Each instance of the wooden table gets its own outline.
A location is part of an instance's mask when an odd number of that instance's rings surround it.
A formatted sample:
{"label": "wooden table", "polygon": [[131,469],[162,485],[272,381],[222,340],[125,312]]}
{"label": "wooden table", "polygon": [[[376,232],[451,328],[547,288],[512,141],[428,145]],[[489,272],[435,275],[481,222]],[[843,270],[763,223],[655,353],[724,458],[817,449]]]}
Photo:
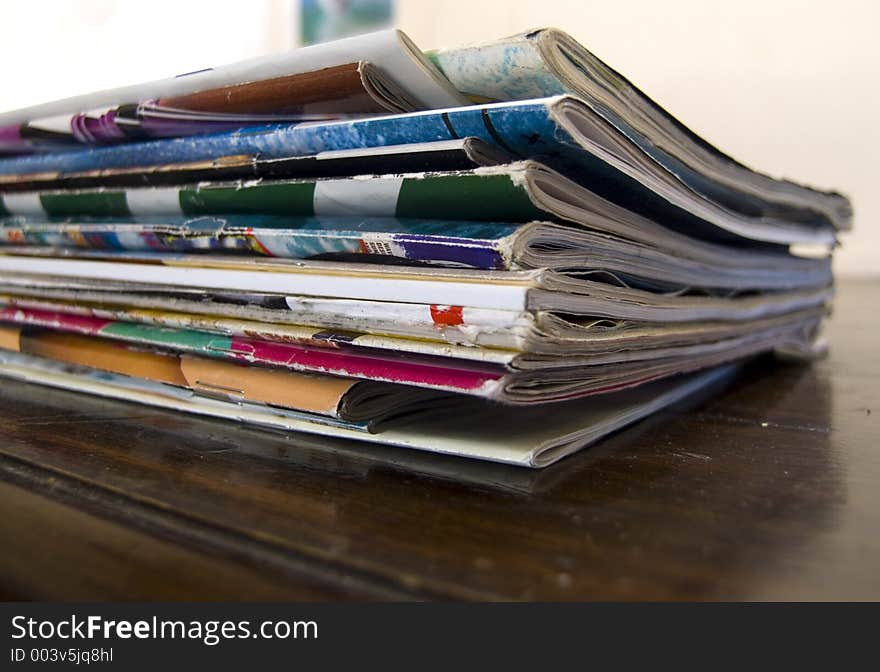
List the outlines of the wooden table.
{"label": "wooden table", "polygon": [[276,434],[1,380],[0,438],[0,597],[48,599],[266,600],[404,599],[545,600],[592,599],[879,599],[880,588],[880,282],[843,281],[829,330],[832,357],[811,367],[760,362],[714,399],[664,412],[550,468],[538,472],[342,442]]}

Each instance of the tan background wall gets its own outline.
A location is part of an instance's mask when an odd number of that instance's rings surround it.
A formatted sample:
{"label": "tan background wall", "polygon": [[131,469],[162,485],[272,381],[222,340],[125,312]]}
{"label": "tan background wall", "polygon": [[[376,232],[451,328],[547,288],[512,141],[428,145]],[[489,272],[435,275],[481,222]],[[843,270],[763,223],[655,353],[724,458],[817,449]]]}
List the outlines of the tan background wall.
{"label": "tan background wall", "polygon": [[[856,231],[846,238],[836,263],[839,272],[851,274],[880,273],[880,185],[875,184],[880,160],[880,55],[875,34],[880,21],[880,3],[863,0],[838,0],[833,3],[784,0],[453,0],[397,0],[397,23],[423,48],[496,38],[531,27],[554,25],[568,31],[703,136],[738,159],[771,174],[846,191],[856,206]],[[57,97],[191,70],[277,50],[297,40],[297,4],[286,0],[269,0],[192,2],[156,0],[148,4],[115,0],[82,0],[68,3],[5,3],[0,35],[0,51],[5,67],[0,110]]]}

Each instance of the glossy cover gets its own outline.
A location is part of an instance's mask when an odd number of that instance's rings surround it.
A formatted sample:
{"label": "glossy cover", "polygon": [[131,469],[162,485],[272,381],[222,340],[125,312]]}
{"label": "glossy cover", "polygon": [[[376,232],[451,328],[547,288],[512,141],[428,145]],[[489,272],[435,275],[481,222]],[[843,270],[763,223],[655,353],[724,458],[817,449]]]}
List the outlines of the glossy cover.
{"label": "glossy cover", "polygon": [[550,215],[533,203],[523,180],[523,164],[457,171],[360,176],[352,178],[233,182],[210,182],[175,187],[111,188],[10,193],[0,195],[0,214],[46,217],[120,217],[166,215],[180,216],[243,214],[297,216],[359,216],[502,222],[526,222],[536,219],[545,219]]}
{"label": "glossy cover", "polygon": [[101,187],[132,187],[178,185],[207,181],[335,177],[373,174],[463,170],[509,162],[509,155],[474,137],[454,140],[329,151],[312,155],[270,159],[248,154],[216,157],[207,160],[141,167],[109,168],[68,173],[39,173],[23,175],[0,175],[0,192]]}
{"label": "glossy cover", "polygon": [[0,223],[0,245],[50,247],[56,249],[87,249],[121,251],[188,252],[217,251],[249,253],[265,256],[299,259],[349,259],[439,264],[449,266],[489,269],[510,269],[512,239],[521,227],[515,224],[457,221],[379,218],[327,217],[287,217],[255,215],[251,216],[209,216],[197,218],[162,216],[151,218],[145,223],[78,221],[68,223],[34,222],[13,219]]}
{"label": "glossy cover", "polygon": [[835,205],[825,213],[801,205],[787,209],[756,201],[741,207],[715,189],[719,185],[691,168],[661,163],[577,98],[562,96],[535,100],[493,104],[330,123],[254,129],[243,132],[126,145],[43,157],[27,157],[0,161],[0,174],[54,173],[203,160],[219,156],[258,153],[266,159],[308,155],[329,150],[438,141],[475,136],[514,157],[539,160],[564,173],[602,197],[667,226],[698,232],[707,229],[701,236],[747,238],[778,243],[833,241],[833,227],[849,227],[848,201],[840,196],[828,196]]}
{"label": "glossy cover", "polygon": [[309,72],[226,86],[180,96],[133,102],[102,109],[30,120],[18,125],[0,127],[0,153],[26,153],[67,149],[80,145],[104,145],[158,138],[185,136],[244,128],[265,123],[301,122],[331,119],[340,117],[415,110],[419,107],[389,81],[381,82],[382,76],[372,64],[355,62]]}
{"label": "glossy cover", "polygon": [[283,124],[252,128],[242,132],[219,133],[197,138],[166,139],[126,145],[88,149],[51,155],[11,158],[0,161],[0,174],[20,174],[44,172],[67,172],[130,166],[144,166],[211,159],[218,156],[259,155],[263,158],[283,158],[312,155],[327,151],[453,140],[468,137],[475,137],[520,157],[557,157],[562,154],[577,157],[584,152],[572,138],[559,128],[550,115],[550,108],[559,98],[492,104],[332,122],[293,125]]}

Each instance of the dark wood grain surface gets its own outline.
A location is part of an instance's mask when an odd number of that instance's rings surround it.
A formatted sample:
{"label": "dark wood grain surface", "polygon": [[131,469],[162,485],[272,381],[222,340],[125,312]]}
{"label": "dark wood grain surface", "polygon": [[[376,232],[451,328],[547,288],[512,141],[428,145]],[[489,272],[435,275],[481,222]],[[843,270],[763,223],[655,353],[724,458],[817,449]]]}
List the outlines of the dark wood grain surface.
{"label": "dark wood grain surface", "polygon": [[0,599],[206,599],[233,600],[542,599],[880,599],[880,313],[880,282],[841,282],[834,316],[827,330],[833,350],[829,359],[808,367],[761,360],[716,396],[663,412],[572,458],[539,472],[343,442],[279,434],[0,380]]}

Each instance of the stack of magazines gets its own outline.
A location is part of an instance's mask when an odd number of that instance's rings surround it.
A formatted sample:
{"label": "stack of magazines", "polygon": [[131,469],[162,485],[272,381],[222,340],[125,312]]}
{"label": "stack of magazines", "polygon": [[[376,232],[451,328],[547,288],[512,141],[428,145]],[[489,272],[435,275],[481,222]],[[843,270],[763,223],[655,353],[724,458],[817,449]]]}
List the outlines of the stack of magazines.
{"label": "stack of magazines", "polygon": [[563,32],[547,28],[486,44],[422,52],[400,31],[388,30],[162,80],[65,99],[0,115],[0,374],[25,381],[252,424],[536,467],[546,466],[625,425],[727,378],[740,361],[771,350],[812,357],[823,348],[818,333],[832,300],[831,252],[853,216],[847,198],[753,172],[694,134],[628,81]]}

